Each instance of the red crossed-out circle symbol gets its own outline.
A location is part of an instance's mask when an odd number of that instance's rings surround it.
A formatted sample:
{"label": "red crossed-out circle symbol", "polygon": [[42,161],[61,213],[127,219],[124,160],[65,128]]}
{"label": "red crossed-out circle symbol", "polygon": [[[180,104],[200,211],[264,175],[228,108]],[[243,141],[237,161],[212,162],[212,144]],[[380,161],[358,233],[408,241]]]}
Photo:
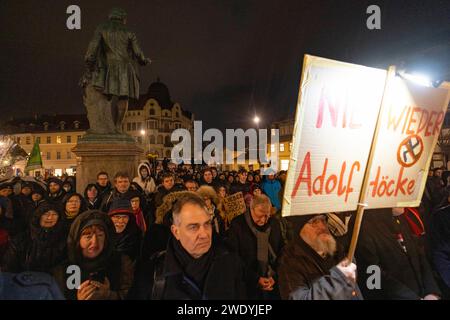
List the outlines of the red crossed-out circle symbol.
{"label": "red crossed-out circle symbol", "polygon": [[410,167],[416,163],[420,158],[423,152],[424,146],[423,141],[421,137],[417,135],[410,135],[401,142],[397,150],[397,160],[400,165],[404,167]]}

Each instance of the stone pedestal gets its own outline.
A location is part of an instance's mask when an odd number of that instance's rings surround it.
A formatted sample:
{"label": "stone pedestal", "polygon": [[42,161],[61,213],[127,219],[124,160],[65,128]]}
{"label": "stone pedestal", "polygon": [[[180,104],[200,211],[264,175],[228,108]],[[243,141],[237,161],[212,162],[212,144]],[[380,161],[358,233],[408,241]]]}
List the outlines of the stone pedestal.
{"label": "stone pedestal", "polygon": [[137,146],[133,138],[125,134],[91,134],[87,133],[83,138],[79,140],[77,144],[72,150],[77,155],[77,169],[76,178],[77,184],[76,188],[79,193],[83,193],[87,184],[96,182],[97,173],[103,171],[107,172],[112,183],[114,175],[119,171],[123,171],[128,173],[131,180],[137,175],[137,167],[143,150]]}

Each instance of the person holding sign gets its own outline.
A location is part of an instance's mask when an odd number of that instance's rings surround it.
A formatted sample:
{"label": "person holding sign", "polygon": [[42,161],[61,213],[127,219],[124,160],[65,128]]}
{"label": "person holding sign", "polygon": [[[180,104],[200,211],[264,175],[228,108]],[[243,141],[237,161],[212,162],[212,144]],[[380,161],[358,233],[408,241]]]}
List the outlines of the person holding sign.
{"label": "person holding sign", "polygon": [[298,235],[285,247],[281,256],[278,270],[281,299],[302,300],[340,300],[363,299],[356,281],[356,264],[348,263],[348,259],[340,260],[344,256],[337,249],[336,242],[327,227],[325,215],[306,215],[296,217],[294,223],[299,231]]}
{"label": "person holding sign", "polygon": [[[433,277],[432,270],[423,251],[419,247],[404,216],[404,208],[371,209],[366,213],[363,221],[358,245],[356,249],[356,258],[362,270],[359,283],[364,295],[365,299],[415,300],[438,300],[441,293]],[[374,270],[372,266],[378,267],[379,280],[375,279],[372,273],[365,270]]]}

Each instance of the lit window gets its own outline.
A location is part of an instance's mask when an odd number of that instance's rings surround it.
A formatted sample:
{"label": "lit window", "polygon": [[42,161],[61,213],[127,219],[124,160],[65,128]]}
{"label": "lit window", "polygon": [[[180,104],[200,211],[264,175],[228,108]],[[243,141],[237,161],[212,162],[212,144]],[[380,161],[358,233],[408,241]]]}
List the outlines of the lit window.
{"label": "lit window", "polygon": [[281,161],[281,170],[288,170],[289,164],[289,160],[283,159]]}
{"label": "lit window", "polygon": [[81,139],[82,136],[80,135],[77,136],[77,141]]}
{"label": "lit window", "polygon": [[56,138],[56,142],[57,144],[61,144],[61,136],[57,136]]}
{"label": "lit window", "polygon": [[283,152],[284,150],[284,145],[282,142],[280,145],[280,152]]}

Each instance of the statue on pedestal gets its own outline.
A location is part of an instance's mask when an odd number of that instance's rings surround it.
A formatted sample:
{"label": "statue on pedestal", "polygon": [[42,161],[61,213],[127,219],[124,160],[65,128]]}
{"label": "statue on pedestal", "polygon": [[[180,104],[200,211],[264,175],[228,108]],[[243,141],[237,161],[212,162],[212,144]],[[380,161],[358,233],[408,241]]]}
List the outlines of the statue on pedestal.
{"label": "statue on pedestal", "polygon": [[100,25],[96,30],[93,38],[89,44],[85,57],[87,69],[81,80],[81,85],[83,89],[83,100],[87,110],[87,115],[90,126],[89,134],[111,134],[122,133],[122,123],[128,108],[128,99],[139,99],[139,75],[138,71],[139,65],[143,66],[152,63],[150,59],[146,58],[139,45],[135,34],[126,28],[126,13],[123,9],[114,8],[109,15],[109,21]]}

